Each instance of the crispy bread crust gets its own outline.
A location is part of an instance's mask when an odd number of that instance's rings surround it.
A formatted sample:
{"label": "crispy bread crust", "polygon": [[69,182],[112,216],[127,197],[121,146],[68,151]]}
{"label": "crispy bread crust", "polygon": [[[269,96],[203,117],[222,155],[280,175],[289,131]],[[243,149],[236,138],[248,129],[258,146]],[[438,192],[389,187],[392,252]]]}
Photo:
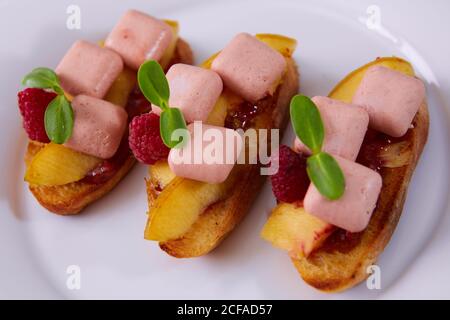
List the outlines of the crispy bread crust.
{"label": "crispy bread crust", "polygon": [[349,239],[338,239],[330,237],[325,244],[307,258],[298,259],[291,259],[303,279],[312,286],[322,291],[329,292],[339,292],[354,286],[368,277],[367,268],[374,263],[389,241],[395,229],[400,218],[411,178],[427,139],[429,126],[429,116],[426,101],[421,106],[413,122],[413,127],[401,140],[408,143],[408,148],[402,151],[409,153],[409,160],[405,166],[396,168],[382,168],[380,173],[383,178],[383,185],[376,209],[366,230],[356,236],[347,243]]}
{"label": "crispy bread crust", "polygon": [[[238,165],[234,168],[238,171],[239,180],[230,196],[223,200],[216,203],[205,210],[191,228],[183,237],[178,239],[160,243],[160,247],[170,255],[177,258],[186,258],[202,256],[213,250],[238,224],[246,214],[265,181],[265,177],[260,175],[260,167],[257,165]],[[299,86],[299,76],[294,60],[288,59],[288,69],[283,82],[281,85],[276,106],[269,112],[261,113],[260,125],[262,123],[264,128],[279,128],[283,131],[287,124],[289,111],[289,104],[292,97],[298,92]],[[150,209],[158,193],[156,184],[150,178],[147,183],[148,196]]]}
{"label": "crispy bread crust", "polygon": [[[100,184],[91,184],[83,182],[76,182],[61,186],[44,186],[30,185],[29,189],[41,205],[53,213],[61,215],[72,215],[77,214],[88,205],[106,194],[114,188],[136,163],[134,158],[131,154],[126,160],[118,171],[108,180],[104,183]],[[179,38],[174,56],[171,61],[170,65],[177,63],[193,64],[193,54],[188,43]],[[25,157],[25,162],[29,163],[36,153],[42,148],[42,144],[37,143],[30,141],[27,150]]]}

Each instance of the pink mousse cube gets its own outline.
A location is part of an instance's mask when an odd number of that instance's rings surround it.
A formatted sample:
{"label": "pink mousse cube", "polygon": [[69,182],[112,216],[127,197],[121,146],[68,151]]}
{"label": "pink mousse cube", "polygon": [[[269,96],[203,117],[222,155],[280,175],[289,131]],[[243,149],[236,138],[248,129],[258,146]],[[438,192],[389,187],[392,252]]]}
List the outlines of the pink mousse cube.
{"label": "pink mousse cube", "polygon": [[72,106],[74,113],[74,124],[72,136],[64,145],[77,151],[100,158],[105,159],[111,158],[116,152],[120,144],[127,125],[127,113],[123,108],[102,100],[84,95],[79,95],[74,98],[72,102]]}
{"label": "pink mousse cube", "polygon": [[137,70],[146,60],[159,60],[163,55],[165,51],[169,46],[173,38],[173,33],[171,27],[164,22],[141,12],[134,10],[128,10],[122,17],[105,40],[105,46],[114,50],[121,55],[126,65],[133,69]]}
{"label": "pink mousse cube", "polygon": [[[324,126],[325,133],[323,150],[331,154],[340,156],[353,161],[356,159],[362,144],[366,132],[368,127],[369,119],[368,113],[361,107],[325,97],[312,97],[313,101],[319,109]],[[309,155],[311,153],[307,146],[304,145],[298,137],[295,140],[295,150]]]}
{"label": "pink mousse cube", "polygon": [[360,232],[366,228],[376,205],[382,186],[382,177],[377,172],[359,164],[336,156],[335,158],[339,164],[344,174],[346,185],[344,194],[339,200],[332,201],[322,196],[313,184],[311,184],[305,196],[304,205],[306,211],[324,221],[351,232]]}
{"label": "pink mousse cube", "polygon": [[373,66],[367,70],[353,98],[353,103],[363,106],[368,112],[370,117],[370,127],[394,137],[400,137],[404,135],[410,127],[413,120],[420,106],[424,102],[425,96],[425,86],[421,80],[382,66]]}
{"label": "pink mousse cube", "polygon": [[227,179],[239,156],[243,147],[242,137],[235,131],[227,128],[202,124],[201,122],[196,122],[188,126],[190,137],[189,141],[182,149],[171,149],[168,158],[168,162],[171,169],[175,175],[181,177],[213,184],[223,182]]}
{"label": "pink mousse cube", "polygon": [[55,71],[59,78],[63,89],[73,96],[84,94],[101,99],[105,96],[111,86],[123,69],[123,62],[120,56],[113,51],[85,41],[76,41],[60,62]]}
{"label": "pink mousse cube", "polygon": [[255,102],[273,93],[276,83],[282,76],[286,68],[286,61],[281,54],[256,38],[246,33],[241,33],[236,36],[230,42],[213,61],[211,68],[221,76],[225,85],[248,101]]}
{"label": "pink mousse cube", "polygon": [[[191,123],[195,121],[203,121],[207,120],[209,114],[213,108],[222,91],[223,87],[222,81],[218,74],[213,71],[198,67],[182,64],[175,64],[169,70],[166,75],[169,83],[170,93],[169,106],[180,108],[187,122]],[[152,111],[160,115],[161,109],[156,106],[152,106]]]}

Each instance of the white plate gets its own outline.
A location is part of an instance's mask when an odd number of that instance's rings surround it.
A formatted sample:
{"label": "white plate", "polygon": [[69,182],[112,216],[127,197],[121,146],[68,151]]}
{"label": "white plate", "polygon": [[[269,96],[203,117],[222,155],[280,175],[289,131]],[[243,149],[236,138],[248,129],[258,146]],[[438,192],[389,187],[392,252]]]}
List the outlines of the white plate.
{"label": "white plate", "polygon": [[[4,42],[0,49],[1,81],[0,98],[2,102],[0,136],[3,153],[1,158],[0,297],[9,298],[234,298],[364,298],[449,297],[450,237],[447,231],[450,219],[447,204],[450,154],[448,144],[449,132],[448,113],[450,64],[446,55],[449,51],[446,32],[450,26],[448,19],[439,19],[440,13],[449,11],[450,3],[443,1],[418,1],[412,5],[410,1],[378,1],[378,6],[367,9],[371,3],[367,1],[221,1],[124,1],[118,2],[77,0],[82,20],[82,30],[67,30],[66,25],[66,9],[73,1],[16,1],[0,0],[0,37]],[[54,67],[73,41],[80,38],[96,40],[104,36],[127,8],[137,8],[158,16],[178,20],[181,25],[181,35],[190,42],[199,62],[224,46],[234,34],[241,31],[281,33],[297,38],[299,43],[295,56],[302,73],[302,92],[309,95],[326,94],[347,73],[378,56],[397,55],[409,59],[427,84],[431,121],[429,140],[412,182],[402,218],[392,240],[380,259],[382,290],[367,290],[365,283],[340,295],[326,295],[309,288],[300,278],[285,253],[274,249],[257,236],[275,202],[268,184],[246,219],[216,251],[208,256],[189,260],[177,260],[166,255],[154,243],[142,240],[146,218],[145,167],[139,166],[110,194],[90,207],[81,216],[61,217],[48,213],[38,205],[23,182],[23,156],[26,143],[15,101],[21,77],[35,66]],[[66,285],[68,265],[78,265],[81,269],[81,290],[69,290]],[[372,30],[373,17],[366,23],[368,15],[376,13],[380,8],[382,29]],[[293,138],[290,132],[284,139],[287,144]]]}

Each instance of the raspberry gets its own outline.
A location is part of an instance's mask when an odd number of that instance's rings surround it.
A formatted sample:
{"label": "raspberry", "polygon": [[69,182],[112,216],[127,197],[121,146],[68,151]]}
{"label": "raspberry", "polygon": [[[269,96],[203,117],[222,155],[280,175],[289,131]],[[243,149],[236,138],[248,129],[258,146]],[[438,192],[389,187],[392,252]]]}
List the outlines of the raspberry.
{"label": "raspberry", "polygon": [[287,146],[281,144],[278,157],[272,160],[279,162],[279,169],[277,173],[271,176],[272,189],[274,194],[278,201],[291,203],[297,201],[303,200],[309,185],[310,181],[307,174],[306,167],[306,159],[302,154],[298,154]]}
{"label": "raspberry", "polygon": [[137,160],[145,164],[151,165],[156,163],[159,160],[167,158],[170,150],[163,142],[160,133],[159,116],[153,113],[147,113],[140,116],[134,117],[129,126],[129,146]]}
{"label": "raspberry", "polygon": [[35,88],[28,88],[18,93],[18,104],[23,120],[23,126],[29,138],[29,139],[45,143],[49,143],[49,140],[45,130],[44,119],[45,111],[48,105],[56,96],[56,94],[52,92],[48,92],[44,90]]}

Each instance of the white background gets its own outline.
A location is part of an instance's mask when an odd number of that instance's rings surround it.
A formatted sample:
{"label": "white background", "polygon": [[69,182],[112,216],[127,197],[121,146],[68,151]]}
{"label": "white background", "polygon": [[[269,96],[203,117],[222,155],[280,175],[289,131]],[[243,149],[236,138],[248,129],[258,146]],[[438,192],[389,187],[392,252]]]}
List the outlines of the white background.
{"label": "white background", "polygon": [[[1,98],[0,137],[2,155],[0,162],[0,298],[254,298],[282,298],[297,299],[320,298],[450,298],[450,232],[450,214],[448,209],[449,153],[448,107],[450,90],[450,47],[448,40],[450,2],[446,1],[126,1],[24,1],[0,0],[0,34]],[[378,56],[398,55],[409,59],[427,84],[431,121],[430,139],[414,177],[401,221],[390,243],[379,262],[382,272],[382,291],[368,291],[364,284],[342,294],[334,295],[322,294],[308,287],[300,278],[284,252],[278,251],[260,239],[258,234],[275,202],[268,184],[241,226],[211,255],[199,259],[177,260],[167,256],[155,244],[143,240],[146,204],[144,179],[147,168],[139,166],[110,194],[77,217],[57,217],[40,208],[23,183],[23,158],[26,142],[16,104],[16,96],[22,76],[36,66],[55,67],[71,43],[80,38],[94,41],[104,37],[127,8],[138,8],[158,17],[179,20],[181,27],[181,35],[192,44],[198,63],[223,47],[232,36],[240,31],[281,33],[298,39],[299,45],[295,57],[300,65],[302,92],[309,95],[326,95],[341,78],[354,69]],[[66,7],[71,4],[79,5],[82,13],[82,29],[77,31],[66,30]],[[71,291],[66,288],[66,267],[72,264],[80,265],[82,272],[81,291]],[[380,7],[383,32],[368,29],[364,21],[367,17],[366,10],[372,3]],[[284,139],[284,143],[291,143],[291,131]]]}

